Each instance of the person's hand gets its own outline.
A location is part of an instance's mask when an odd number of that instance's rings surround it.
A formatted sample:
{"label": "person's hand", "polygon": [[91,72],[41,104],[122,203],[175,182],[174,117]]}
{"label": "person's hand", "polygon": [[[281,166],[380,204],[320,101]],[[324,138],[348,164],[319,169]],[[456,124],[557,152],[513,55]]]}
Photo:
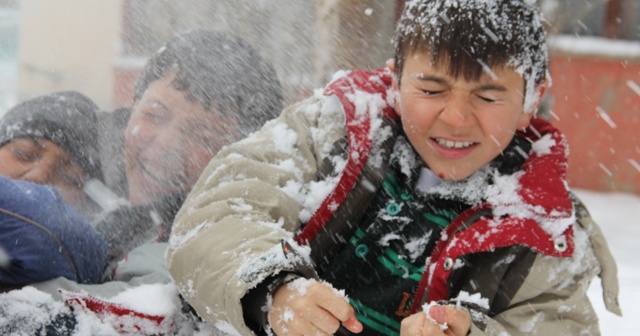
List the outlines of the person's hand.
{"label": "person's hand", "polygon": [[277,288],[273,295],[272,305],[268,316],[270,325],[275,334],[280,336],[285,335],[291,336],[300,335],[332,335],[337,331],[341,324],[351,332],[358,333],[362,331],[363,326],[355,317],[354,310],[345,298],[329,285],[312,280],[300,278]]}
{"label": "person's hand", "polygon": [[[467,336],[470,329],[471,319],[467,311],[458,309],[452,306],[434,305],[430,307],[428,312],[419,312],[404,319],[401,324],[401,336],[425,336],[430,335],[440,336],[444,335],[449,336]],[[446,324],[446,328],[440,328]]]}

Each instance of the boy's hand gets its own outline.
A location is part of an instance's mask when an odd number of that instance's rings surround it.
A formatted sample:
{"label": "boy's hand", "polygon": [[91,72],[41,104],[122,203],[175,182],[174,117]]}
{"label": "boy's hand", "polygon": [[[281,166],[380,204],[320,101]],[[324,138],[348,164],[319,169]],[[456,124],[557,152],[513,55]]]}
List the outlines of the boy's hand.
{"label": "boy's hand", "polygon": [[341,324],[351,332],[358,333],[363,329],[362,324],[355,318],[354,311],[346,299],[329,286],[313,280],[299,279],[288,284],[282,285],[274,292],[272,306],[269,312],[269,323],[276,335],[286,335],[290,336],[301,335],[332,335],[337,331]]}
{"label": "boy's hand", "polygon": [[[401,336],[429,336],[433,335],[440,336],[444,335],[451,336],[466,336],[469,332],[471,324],[471,319],[468,312],[451,306],[434,305],[430,308],[428,313],[432,319],[428,319],[427,312],[419,312],[404,319],[401,324]],[[446,324],[446,329],[442,330],[440,326]],[[436,324],[431,320],[435,320]]]}

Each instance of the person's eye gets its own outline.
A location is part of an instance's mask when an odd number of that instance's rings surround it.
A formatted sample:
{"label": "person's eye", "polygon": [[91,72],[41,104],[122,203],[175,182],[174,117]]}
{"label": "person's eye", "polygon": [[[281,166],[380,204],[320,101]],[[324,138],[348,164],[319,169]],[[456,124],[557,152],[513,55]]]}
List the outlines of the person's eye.
{"label": "person's eye", "polygon": [[147,110],[143,112],[143,116],[148,120],[154,122],[159,122],[162,120],[162,116],[159,114],[155,112]]}
{"label": "person's eye", "polygon": [[490,97],[484,96],[477,96],[483,101],[489,103],[496,103],[497,101],[498,100]]}
{"label": "person's eye", "polygon": [[421,90],[425,95],[430,96],[434,96],[439,94],[443,92],[442,90]]}
{"label": "person's eye", "polygon": [[19,160],[25,162],[31,162],[35,161],[39,158],[38,157],[37,153],[32,151],[26,150],[19,148],[14,147],[13,149],[12,147],[12,151],[15,157]]}

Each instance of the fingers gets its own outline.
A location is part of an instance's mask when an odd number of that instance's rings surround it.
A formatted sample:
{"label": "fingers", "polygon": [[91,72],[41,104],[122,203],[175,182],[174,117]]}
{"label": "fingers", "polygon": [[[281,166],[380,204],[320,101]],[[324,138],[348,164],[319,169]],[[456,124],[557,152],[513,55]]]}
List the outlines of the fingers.
{"label": "fingers", "polygon": [[[401,324],[401,336],[436,336],[440,335],[459,336],[467,335],[470,328],[471,322],[469,312],[450,306],[435,305],[430,307],[428,312],[429,316],[424,312],[417,313],[404,319]],[[441,326],[446,326],[446,328],[441,328]]]}
{"label": "fingers", "polygon": [[304,316],[307,321],[308,321],[324,333],[329,335],[333,335],[337,331],[340,326],[340,321],[338,320],[332,315],[328,312],[323,310],[319,310],[312,316]]}
{"label": "fingers", "polygon": [[345,327],[351,331],[356,333],[362,330],[362,325],[355,318],[353,308],[349,305],[348,301],[328,285],[320,283],[314,280],[298,279],[291,283],[280,287],[274,292],[272,304],[269,314],[269,320],[272,328],[277,335],[296,335],[300,334],[309,335],[332,335],[338,330],[341,322],[346,322]]}
{"label": "fingers", "polygon": [[432,318],[439,324],[447,324],[448,328],[448,334],[455,335],[467,335],[471,325],[471,321],[470,314],[465,310],[458,309],[452,306],[435,305],[430,308],[429,313]]}
{"label": "fingers", "polygon": [[422,313],[418,313],[410,316],[406,318],[401,321],[401,327],[400,336],[415,336],[422,335],[422,328],[424,324],[426,319],[426,315]]}
{"label": "fingers", "polygon": [[363,325],[359,322],[355,316],[355,314],[351,314],[342,324],[345,328],[354,333],[358,333],[362,332],[363,328]]}
{"label": "fingers", "polygon": [[434,323],[427,318],[426,314],[421,312],[422,313],[417,313],[406,318],[401,322],[401,336],[445,336],[439,325]]}
{"label": "fingers", "polygon": [[319,328],[315,325],[306,320],[302,319],[293,319],[287,323],[278,323],[277,326],[272,324],[272,329],[276,335],[296,336],[299,335],[328,336],[333,334],[333,332],[327,332]]}
{"label": "fingers", "polygon": [[318,286],[311,289],[318,292],[310,294],[317,297],[319,306],[327,311],[338,320],[342,322],[343,326],[352,332],[357,333],[361,332],[363,328],[362,324],[357,319],[353,308],[346,299],[345,299],[332,288],[328,286]]}

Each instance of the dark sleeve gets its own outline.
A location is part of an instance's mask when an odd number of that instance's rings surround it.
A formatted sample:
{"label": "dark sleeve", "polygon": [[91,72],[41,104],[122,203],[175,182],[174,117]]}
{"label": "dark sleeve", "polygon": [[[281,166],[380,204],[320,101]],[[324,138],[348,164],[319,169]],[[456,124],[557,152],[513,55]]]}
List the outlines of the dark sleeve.
{"label": "dark sleeve", "polygon": [[268,334],[266,331],[269,327],[268,318],[268,304],[275,290],[285,284],[298,278],[319,279],[317,274],[311,265],[301,261],[304,259],[298,253],[288,242],[282,240],[281,244],[284,255],[288,258],[293,255],[297,257],[291,259],[299,261],[288,271],[284,270],[266,279],[257,285],[246,294],[241,300],[241,304],[243,308],[243,314],[245,322],[249,328],[259,335]]}
{"label": "dark sleeve", "polygon": [[97,231],[106,241],[108,245],[108,251],[107,256],[109,262],[116,262],[124,258],[130,250],[140,245],[153,239],[154,235],[157,235],[157,230],[154,234],[153,229],[156,225],[152,217],[153,206],[122,206],[109,213],[99,220],[95,227]]}
{"label": "dark sleeve", "polygon": [[52,188],[26,182],[0,178],[0,241],[0,253],[4,262],[0,262],[0,283],[4,286],[19,286],[59,277],[63,277],[81,283],[95,283],[99,281],[106,261],[106,243],[80,214],[64,203],[58,192]]}
{"label": "dark sleeve", "polygon": [[243,314],[245,322],[256,334],[261,335],[265,334],[269,324],[268,321],[268,310],[267,312],[268,303],[274,291],[282,285],[299,277],[297,275],[290,273],[281,273],[267,279],[248,292],[242,299],[241,302],[243,309]]}
{"label": "dark sleeve", "polygon": [[167,242],[169,237],[173,220],[185,198],[186,193],[177,193],[166,197],[155,203],[147,205],[123,205],[97,219],[96,229],[107,242],[108,246],[108,260],[111,268],[119,261],[123,259],[132,249],[149,242]]}

